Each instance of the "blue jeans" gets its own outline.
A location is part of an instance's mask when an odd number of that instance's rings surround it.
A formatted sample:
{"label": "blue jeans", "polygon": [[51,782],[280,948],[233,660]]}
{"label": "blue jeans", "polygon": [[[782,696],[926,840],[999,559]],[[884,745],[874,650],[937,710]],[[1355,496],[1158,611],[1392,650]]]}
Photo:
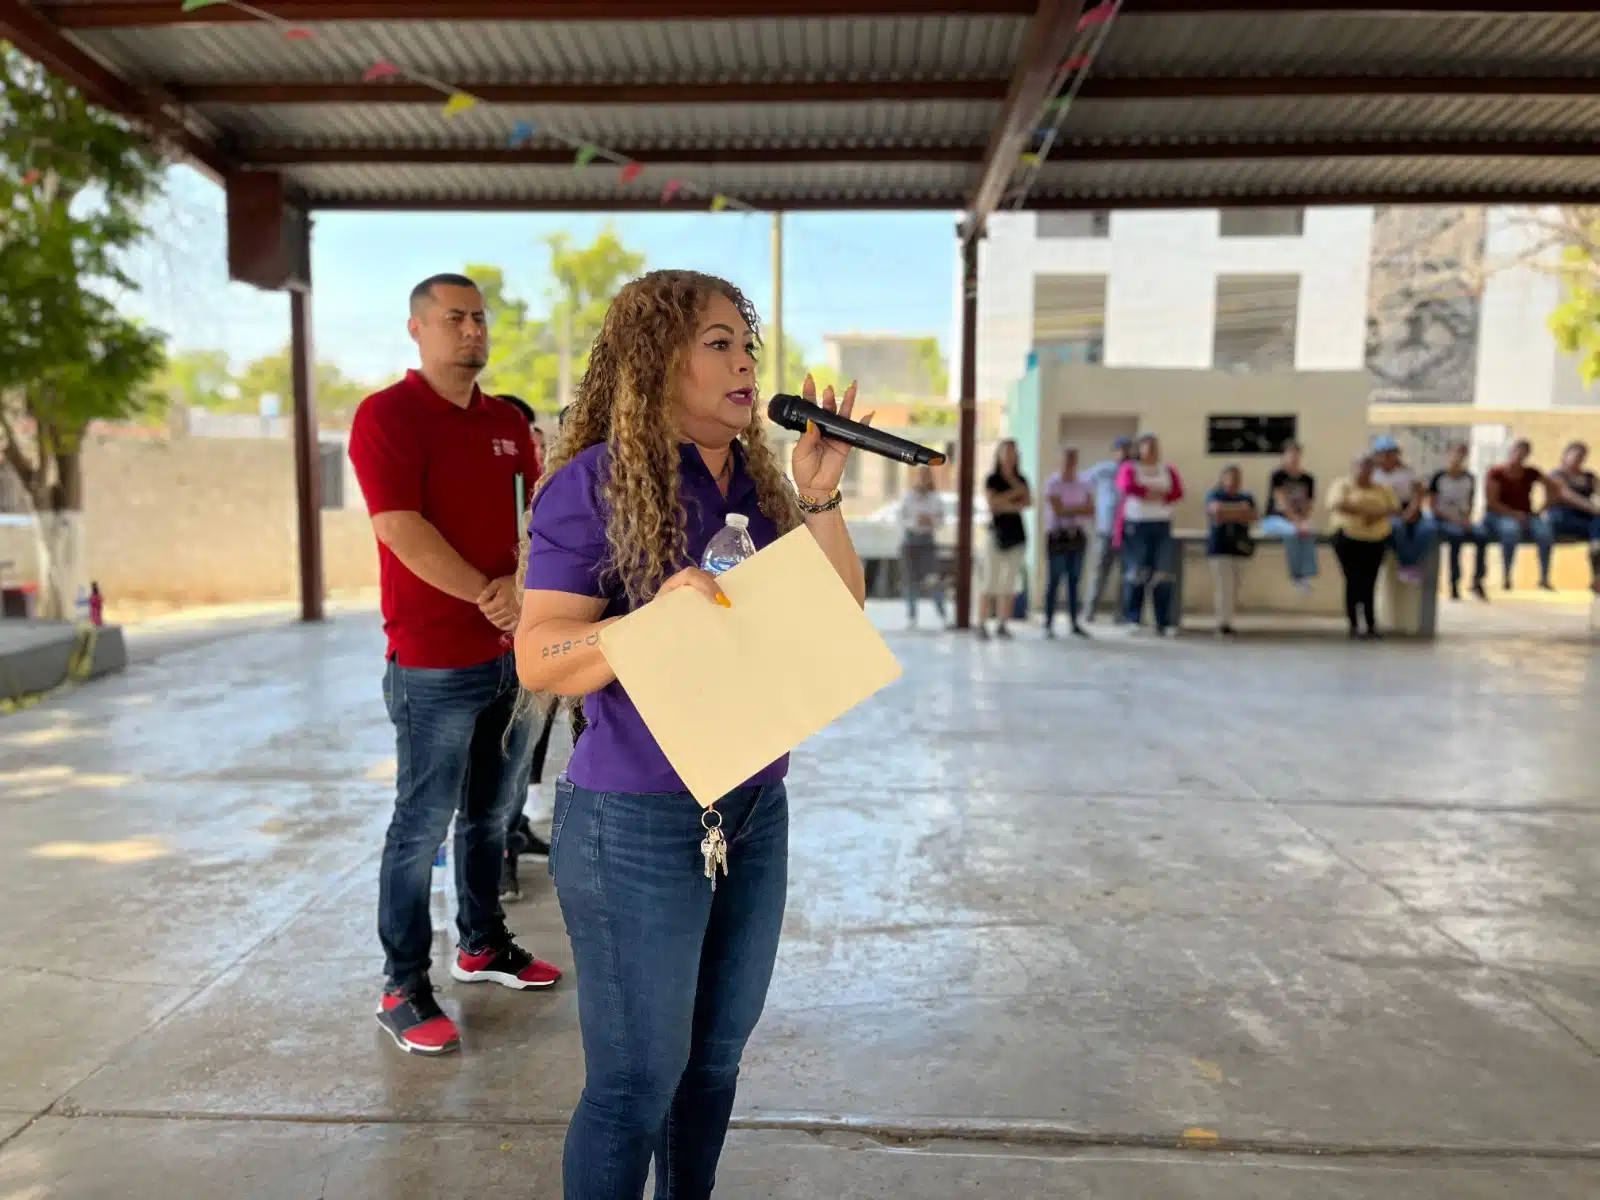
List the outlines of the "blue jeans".
{"label": "blue jeans", "polygon": [[1080,549],[1050,556],[1048,562],[1048,581],[1045,601],[1046,629],[1051,626],[1056,610],[1057,598],[1061,583],[1065,581],[1067,593],[1067,610],[1071,623],[1075,626],[1078,622],[1080,581],[1087,550]]}
{"label": "blue jeans", "polygon": [[699,1200],[710,1195],[733,1104],[742,1051],[762,1012],[774,967],[786,900],[788,809],[784,783],[735,790],[717,803],[728,845],[727,872],[714,889],[704,874],[702,808],[689,794],[594,793],[563,778],[557,784],[550,867],[574,953],[586,1074],[584,1089],[566,1136],[563,1170],[565,1200],[638,1200],[655,1157],[658,1200]]}
{"label": "blue jeans", "polygon": [[1425,519],[1434,527],[1436,537],[1447,545],[1449,553],[1449,566],[1450,584],[1452,595],[1458,594],[1462,574],[1461,561],[1461,550],[1464,543],[1475,546],[1476,555],[1473,576],[1473,586],[1481,586],[1487,570],[1486,551],[1487,538],[1482,529],[1460,522],[1438,519],[1431,516]]}
{"label": "blue jeans", "polygon": [[1553,536],[1579,541],[1593,542],[1600,541],[1600,516],[1569,508],[1553,508],[1542,514],[1549,523]]}
{"label": "blue jeans", "polygon": [[461,949],[477,954],[509,940],[498,895],[509,817],[526,793],[530,731],[523,721],[505,739],[519,687],[512,654],[486,663],[462,669],[403,668],[390,660],[384,680],[384,698],[397,733],[397,798],[385,840],[380,869],[378,929],[389,987],[408,990],[427,983],[432,942],[430,899],[433,861],[455,815],[454,865],[458,902],[457,928]]}
{"label": "blue jeans", "polygon": [[1283,540],[1290,579],[1295,581],[1312,579],[1319,573],[1317,538],[1316,532],[1302,534],[1290,519],[1275,514],[1265,517],[1259,526],[1262,537],[1279,538]]}
{"label": "blue jeans", "polygon": [[1132,624],[1141,624],[1146,588],[1150,587],[1156,628],[1163,631],[1172,624],[1173,575],[1171,556],[1176,546],[1171,537],[1171,521],[1136,521],[1126,523],[1123,531],[1124,593],[1124,611],[1126,620]]}
{"label": "blue jeans", "polygon": [[1537,547],[1541,583],[1548,583],[1554,540],[1554,535],[1550,525],[1542,516],[1524,515],[1516,516],[1494,513],[1490,513],[1485,516],[1482,528],[1485,540],[1498,542],[1502,548],[1504,581],[1509,587],[1517,548],[1523,541],[1533,541]]}
{"label": "blue jeans", "polygon": [[1391,518],[1392,541],[1397,565],[1403,568],[1416,567],[1423,561],[1437,541],[1438,531],[1434,523],[1424,517],[1419,517],[1416,521],[1407,522],[1397,515]]}

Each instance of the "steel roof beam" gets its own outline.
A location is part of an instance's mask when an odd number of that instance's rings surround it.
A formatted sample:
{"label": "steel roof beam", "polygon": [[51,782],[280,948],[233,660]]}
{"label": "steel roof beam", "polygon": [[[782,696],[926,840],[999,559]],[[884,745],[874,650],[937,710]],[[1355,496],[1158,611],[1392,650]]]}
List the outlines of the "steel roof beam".
{"label": "steel roof beam", "polygon": [[[1574,186],[1519,189],[1462,188],[1370,189],[1346,192],[1306,191],[1218,194],[1201,191],[1159,196],[1144,195],[1029,197],[1027,211],[1086,211],[1305,206],[1310,207],[1364,205],[1567,205],[1591,203],[1594,190]],[[550,212],[699,211],[699,207],[680,202],[665,208],[653,197],[542,200],[508,196],[472,198],[454,197],[401,199],[316,197],[313,193],[307,203],[315,211],[436,212]],[[794,211],[962,211],[965,198],[955,194],[916,198],[861,197],[824,194],[810,197],[745,195],[740,199],[751,208]]]}
{"label": "steel roof beam", "polygon": [[967,238],[981,235],[986,220],[1000,202],[1024,152],[1029,148],[1039,117],[1067,53],[1078,33],[1077,24],[1083,8],[1081,0],[1040,0],[999,117],[992,130],[980,180],[969,197],[962,231]]}
{"label": "steel roof beam", "polygon": [[36,11],[16,0],[0,0],[0,36],[83,94],[89,101],[143,126],[174,151],[189,159],[220,183],[234,165],[219,147],[188,128],[172,110],[176,107],[171,95],[159,89],[137,87],[67,39]]}
{"label": "steel roof beam", "polygon": [[[291,22],[302,23],[345,21],[376,22],[413,21],[537,21],[598,22],[685,20],[746,21],[758,19],[867,17],[1026,16],[1033,10],[1032,0],[676,0],[668,5],[653,0],[257,0],[255,7]],[[184,13],[176,0],[104,0],[80,4],[42,3],[38,6],[62,29],[110,29],[259,21],[258,16],[222,3]]]}
{"label": "steel roof beam", "polygon": [[[552,84],[530,83],[464,85],[486,103],[538,106],[665,106],[850,103],[999,102],[1007,97],[1009,79],[967,80],[697,83],[621,84]],[[1370,76],[1316,75],[1265,77],[1183,76],[1152,78],[1090,76],[1080,87],[1078,102],[1189,101],[1215,99],[1289,99],[1458,96],[1570,98],[1600,98],[1600,76]],[[437,89],[416,83],[200,83],[168,89],[175,100],[191,105],[290,106],[317,105],[438,105],[442,98]]]}
{"label": "steel roof beam", "polygon": [[[1600,144],[1593,139],[1547,137],[1470,138],[1373,138],[1278,140],[1177,139],[1160,141],[1058,143],[1045,170],[1100,163],[1151,163],[1293,159],[1457,158],[1594,159],[1600,163]],[[438,166],[503,165],[572,167],[575,152],[567,148],[462,146],[454,147],[258,147],[243,151],[241,166],[280,168],[302,166]],[[703,166],[932,163],[983,164],[988,160],[981,146],[781,147],[744,149],[650,147],[618,152],[625,159],[646,165]],[[590,169],[620,165],[600,159]]]}
{"label": "steel roof beam", "polygon": [[[463,89],[489,104],[602,106],[632,105],[658,107],[664,106],[896,102],[982,102],[1003,100],[1008,80],[976,80],[783,82],[619,84],[462,84]],[[444,98],[438,90],[418,83],[206,83],[173,89],[185,103],[197,105],[442,105]]]}

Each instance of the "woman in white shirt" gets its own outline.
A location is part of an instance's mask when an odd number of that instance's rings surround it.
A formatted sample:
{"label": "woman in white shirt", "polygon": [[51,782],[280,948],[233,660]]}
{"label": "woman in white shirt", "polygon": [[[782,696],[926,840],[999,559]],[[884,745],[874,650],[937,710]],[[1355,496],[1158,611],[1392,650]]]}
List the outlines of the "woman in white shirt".
{"label": "woman in white shirt", "polygon": [[938,553],[936,535],[945,518],[943,499],[937,491],[932,469],[923,465],[916,470],[911,488],[903,495],[900,506],[900,520],[903,531],[901,550],[901,571],[909,625],[915,627],[923,582],[931,575],[936,577],[932,592],[932,598],[941,623],[946,620],[943,581],[938,578]]}
{"label": "woman in white shirt", "polygon": [[1174,629],[1179,614],[1174,611],[1173,584],[1174,578],[1173,557],[1178,550],[1172,538],[1172,520],[1176,503],[1185,494],[1178,470],[1162,461],[1157,436],[1147,433],[1138,437],[1136,458],[1123,464],[1118,475],[1118,492],[1124,497],[1119,526],[1125,569],[1125,618],[1130,625],[1140,626],[1147,587],[1152,593],[1152,606],[1157,634],[1166,635]]}

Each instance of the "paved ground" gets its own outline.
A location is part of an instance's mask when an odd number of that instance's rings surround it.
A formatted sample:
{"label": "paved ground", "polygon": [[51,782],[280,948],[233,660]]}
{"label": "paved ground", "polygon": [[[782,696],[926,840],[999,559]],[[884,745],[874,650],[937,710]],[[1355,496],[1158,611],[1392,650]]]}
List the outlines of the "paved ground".
{"label": "paved ground", "polygon": [[[1101,1197],[1152,1200],[1350,1200],[1364,1198],[1592,1200],[1600,1191],[1600,916],[1600,662],[1589,645],[1527,639],[1352,647],[1340,641],[1042,644],[1035,635],[985,647],[944,634],[893,634],[907,677],[796,757],[792,899],[778,977],[750,1055],[719,1195],[743,1197]],[[389,804],[392,745],[379,698],[380,646],[372,617],[344,615],[322,628],[261,628],[133,646],[130,672],[0,723],[0,1171],[0,1197],[368,1198],[556,1194],[559,1135],[581,1080],[572,988],[539,997],[443,985],[466,1030],[466,1052],[442,1063],[399,1056],[371,1020],[381,960],[373,933],[376,855]],[[548,884],[534,871],[535,894],[513,910],[512,927],[539,952],[571,965]]]}

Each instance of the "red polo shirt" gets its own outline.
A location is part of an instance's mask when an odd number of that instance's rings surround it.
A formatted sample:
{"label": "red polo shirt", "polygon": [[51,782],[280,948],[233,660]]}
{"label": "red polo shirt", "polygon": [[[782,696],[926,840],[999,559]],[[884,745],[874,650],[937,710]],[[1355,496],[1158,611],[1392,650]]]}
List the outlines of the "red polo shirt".
{"label": "red polo shirt", "polygon": [[[491,579],[516,573],[521,518],[516,509],[516,477],[522,475],[525,495],[530,495],[540,470],[528,422],[512,405],[477,390],[464,410],[444,399],[413,369],[398,383],[363,400],[351,426],[349,454],[370,514],[413,510],[427,519],[462,558]],[[455,598],[422,581],[379,542],[381,601],[389,654],[403,667],[462,668],[490,661],[509,651],[510,641],[470,602]]]}

